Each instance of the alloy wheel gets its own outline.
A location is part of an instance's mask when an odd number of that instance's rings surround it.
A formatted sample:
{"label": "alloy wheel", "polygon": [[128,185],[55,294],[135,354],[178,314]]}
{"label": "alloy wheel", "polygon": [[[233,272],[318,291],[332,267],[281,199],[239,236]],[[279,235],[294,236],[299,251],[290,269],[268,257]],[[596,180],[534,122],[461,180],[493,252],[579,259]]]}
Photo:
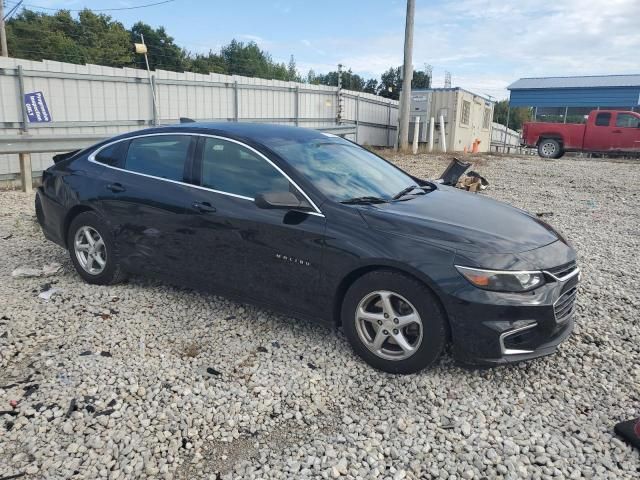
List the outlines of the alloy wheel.
{"label": "alloy wheel", "polygon": [[89,226],[82,226],[76,232],[74,239],[74,251],[79,264],[86,272],[92,275],[98,275],[104,271],[107,261],[107,254],[105,244],[103,239],[99,232],[94,228]]}
{"label": "alloy wheel", "polygon": [[369,293],[358,304],[355,315],[356,328],[359,338],[370,351],[381,358],[389,360],[404,360],[412,356],[421,345],[423,336],[423,327],[421,318],[417,310],[406,298],[392,291],[381,290]]}

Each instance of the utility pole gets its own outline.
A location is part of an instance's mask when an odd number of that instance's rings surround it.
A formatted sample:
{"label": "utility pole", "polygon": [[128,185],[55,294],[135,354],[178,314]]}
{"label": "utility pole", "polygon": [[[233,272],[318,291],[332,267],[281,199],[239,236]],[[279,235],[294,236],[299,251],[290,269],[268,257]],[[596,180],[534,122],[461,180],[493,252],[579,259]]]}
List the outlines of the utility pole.
{"label": "utility pole", "polygon": [[338,100],[337,111],[336,122],[339,126],[341,124],[343,111],[342,98],[342,69],[343,65],[338,63],[338,77],[337,81],[338,85],[338,93],[337,91]]}
{"label": "utility pole", "polygon": [[4,57],[8,57],[8,50],[7,45],[5,25],[4,14],[3,0],[0,0],[0,54]]}
{"label": "utility pole", "polygon": [[152,96],[153,116],[153,122],[154,126],[157,125],[159,116],[158,110],[156,93],[155,89],[154,80],[151,74],[149,65],[147,52],[148,50],[146,45],[144,41],[144,37],[142,33],[140,35],[142,44],[134,44],[136,53],[144,55],[148,76]]}
{"label": "utility pole", "polygon": [[406,150],[409,146],[409,121],[411,94],[411,85],[413,74],[412,56],[413,44],[414,17],[415,15],[415,0],[407,0],[406,24],[405,29],[404,57],[402,87],[400,99],[399,145],[400,150]]}

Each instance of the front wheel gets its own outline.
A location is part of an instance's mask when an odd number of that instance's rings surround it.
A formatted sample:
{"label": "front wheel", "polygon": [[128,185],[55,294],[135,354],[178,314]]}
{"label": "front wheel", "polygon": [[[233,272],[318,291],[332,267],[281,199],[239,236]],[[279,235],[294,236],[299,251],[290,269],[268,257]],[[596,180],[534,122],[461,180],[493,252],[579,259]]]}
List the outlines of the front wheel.
{"label": "front wheel", "polygon": [[105,221],[95,212],[88,211],[79,214],[72,221],[68,231],[67,244],[71,259],[77,272],[87,283],[101,285],[117,284],[125,279],[126,275],[120,264],[111,232]]}
{"label": "front wheel", "polygon": [[433,294],[423,283],[398,272],[382,270],[366,274],[357,280],[346,293],[342,308],[342,324],[345,334],[355,352],[369,364],[378,369],[392,373],[414,373],[427,367],[436,361],[444,348],[446,341],[446,321],[440,305]]}
{"label": "front wheel", "polygon": [[543,158],[547,158],[554,159],[561,157],[563,154],[561,145],[559,141],[555,139],[543,139],[538,146],[538,151],[539,155]]}

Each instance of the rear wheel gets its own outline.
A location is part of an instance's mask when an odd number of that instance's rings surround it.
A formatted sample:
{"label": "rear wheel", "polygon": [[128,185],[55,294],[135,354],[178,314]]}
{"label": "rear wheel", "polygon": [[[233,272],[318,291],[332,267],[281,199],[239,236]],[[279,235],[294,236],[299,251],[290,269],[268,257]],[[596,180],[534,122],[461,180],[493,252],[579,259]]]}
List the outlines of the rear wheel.
{"label": "rear wheel", "polygon": [[555,139],[543,139],[538,146],[538,152],[541,157],[546,158],[551,158],[553,159],[561,157],[563,154],[560,142]]}
{"label": "rear wheel", "polygon": [[76,270],[85,281],[91,284],[106,285],[118,283],[125,279],[126,275],[120,264],[113,238],[106,222],[97,214],[89,211],[81,213],[73,219],[68,231],[67,244],[71,259]]}
{"label": "rear wheel", "polygon": [[356,353],[373,367],[392,373],[414,373],[432,364],[440,355],[446,343],[446,320],[437,300],[431,291],[422,283],[398,272],[381,270],[369,273],[358,279],[346,293],[342,308],[342,324],[346,335]]}

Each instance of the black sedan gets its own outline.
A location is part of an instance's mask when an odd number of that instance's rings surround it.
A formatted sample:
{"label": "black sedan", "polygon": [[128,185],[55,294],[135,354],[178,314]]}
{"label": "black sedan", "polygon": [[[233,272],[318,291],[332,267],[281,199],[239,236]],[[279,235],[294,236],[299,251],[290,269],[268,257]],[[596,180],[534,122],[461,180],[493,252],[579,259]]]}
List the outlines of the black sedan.
{"label": "black sedan", "polygon": [[575,252],[562,236],[536,217],[497,201],[411,176],[382,158],[340,137],[303,128],[237,123],[188,123],[124,134],[84,150],[57,156],[55,165],[45,171],[36,199],[36,214],[46,237],[69,250],[72,262],[84,281],[102,286],[122,281],[130,274],[153,275],[171,283],[214,292],[333,325],[341,325],[355,352],[372,366],[390,372],[411,373],[432,364],[450,342],[456,357],[469,364],[498,364],[549,355],[572,332],[574,303],[579,278]]}

